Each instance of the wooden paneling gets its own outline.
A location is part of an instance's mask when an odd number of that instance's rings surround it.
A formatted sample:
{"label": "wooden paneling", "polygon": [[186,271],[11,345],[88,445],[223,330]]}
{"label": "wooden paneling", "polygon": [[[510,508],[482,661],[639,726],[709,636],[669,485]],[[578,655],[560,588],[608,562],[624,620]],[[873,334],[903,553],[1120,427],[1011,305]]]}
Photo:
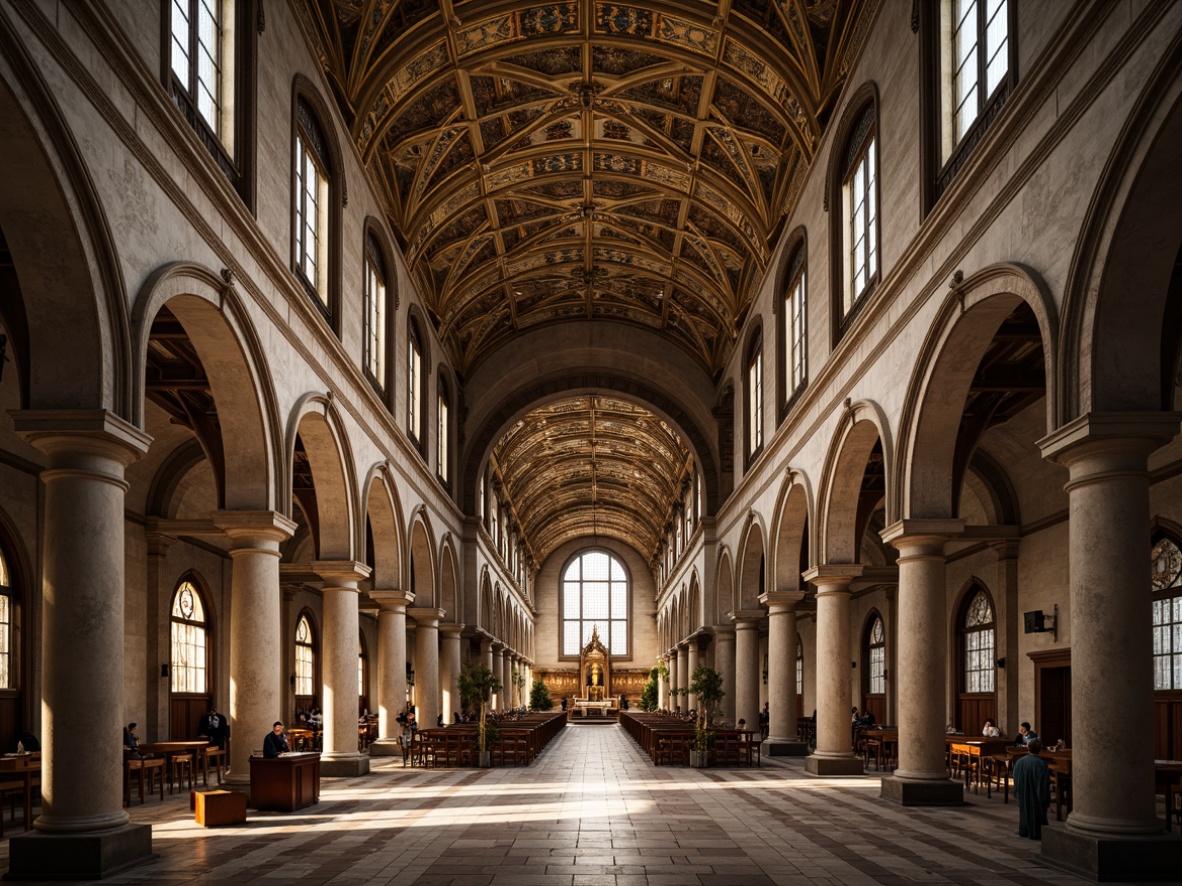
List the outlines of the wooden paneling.
{"label": "wooden paneling", "polygon": [[1154,693],[1154,738],[1155,758],[1177,760],[1182,758],[1182,690],[1158,691]]}
{"label": "wooden paneling", "polygon": [[168,740],[177,741],[199,740],[200,719],[210,711],[211,700],[209,695],[179,695],[175,694],[170,696],[170,727]]}
{"label": "wooden paneling", "polygon": [[864,699],[863,709],[868,710],[874,715],[875,723],[880,725],[885,723],[886,717],[886,694],[878,693],[876,694],[867,694]]}
{"label": "wooden paneling", "polygon": [[[996,721],[997,715],[997,705],[995,693],[982,694],[978,693],[960,693],[958,697],[957,714],[954,724],[957,729],[968,735],[979,735],[982,730],[985,720],[990,718]],[[1014,724],[1011,732],[1016,733],[1018,725]]]}
{"label": "wooden paneling", "polygon": [[[1035,710],[1031,723],[1045,744],[1052,744],[1061,739],[1070,747],[1072,743],[1071,712],[1071,649],[1058,649],[1028,654],[1034,664]],[[1006,725],[1015,730],[1019,723],[1028,718],[1019,715],[1016,723]]]}
{"label": "wooden paneling", "polygon": [[5,693],[0,695],[0,752],[15,752],[19,735],[23,732],[21,697],[18,693]]}

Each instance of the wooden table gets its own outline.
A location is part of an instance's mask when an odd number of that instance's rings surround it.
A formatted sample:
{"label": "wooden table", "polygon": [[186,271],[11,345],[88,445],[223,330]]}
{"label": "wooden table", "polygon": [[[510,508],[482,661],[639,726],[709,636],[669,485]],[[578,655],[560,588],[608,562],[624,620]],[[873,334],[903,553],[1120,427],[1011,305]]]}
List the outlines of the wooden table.
{"label": "wooden table", "polygon": [[[1182,761],[1170,760],[1155,760],[1155,783],[1157,787],[1163,790],[1165,801],[1166,831],[1172,831],[1172,821],[1175,816],[1173,805],[1174,791],[1182,792]],[[1180,819],[1180,827],[1182,827],[1182,819]]]}
{"label": "wooden table", "polygon": [[166,760],[165,766],[169,781],[169,793],[173,793],[172,776],[172,762],[175,757],[187,755],[192,759],[192,766],[191,775],[195,778],[198,766],[197,754],[209,746],[209,742],[205,740],[196,741],[169,741],[149,743],[140,743],[139,748],[142,755],[159,754],[164,756]]}
{"label": "wooden table", "polygon": [[950,751],[953,758],[960,757],[965,778],[966,789],[972,785],[975,793],[979,793],[980,784],[984,773],[983,760],[1005,751],[1006,747],[1012,744],[1010,739],[999,739],[963,740],[950,742]]}
{"label": "wooden table", "polygon": [[[32,817],[32,786],[34,778],[39,778],[41,770],[41,763],[39,755],[34,759],[32,753],[22,755],[6,755],[0,758],[0,781],[13,783],[20,782],[22,792],[25,816],[24,823],[26,832],[31,831]],[[3,812],[0,808],[0,833],[2,833]]]}
{"label": "wooden table", "polygon": [[320,754],[315,752],[290,752],[275,758],[250,757],[250,805],[254,809],[290,812],[319,802],[320,772]]}

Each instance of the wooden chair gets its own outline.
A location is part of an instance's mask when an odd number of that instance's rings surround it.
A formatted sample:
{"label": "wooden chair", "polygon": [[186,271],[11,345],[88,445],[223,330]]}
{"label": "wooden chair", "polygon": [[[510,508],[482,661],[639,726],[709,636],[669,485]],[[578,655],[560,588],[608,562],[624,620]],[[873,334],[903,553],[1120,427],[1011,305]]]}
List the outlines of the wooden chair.
{"label": "wooden chair", "polygon": [[171,755],[169,771],[169,793],[173,792],[174,782],[177,790],[181,790],[184,778],[188,780],[189,790],[194,790],[193,756],[185,753]]}
{"label": "wooden chair", "polygon": [[204,751],[201,759],[204,777],[204,782],[208,787],[208,776],[211,764],[215,770],[217,775],[218,784],[221,785],[224,777],[224,769],[226,765],[227,755],[226,750],[215,746],[209,746]]}
{"label": "wooden chair", "polygon": [[124,761],[124,805],[130,805],[131,795],[131,781],[134,776],[138,783],[139,800],[142,805],[145,801],[145,786],[149,795],[158,793],[162,802],[164,798],[165,759],[161,758],[145,758],[141,759],[128,759]]}

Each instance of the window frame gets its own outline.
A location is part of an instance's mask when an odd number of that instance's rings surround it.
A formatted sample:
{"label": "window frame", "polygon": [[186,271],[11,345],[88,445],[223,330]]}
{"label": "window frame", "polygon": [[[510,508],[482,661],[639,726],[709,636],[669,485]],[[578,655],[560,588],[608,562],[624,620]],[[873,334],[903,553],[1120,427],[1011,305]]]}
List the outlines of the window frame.
{"label": "window frame", "polygon": [[750,334],[743,361],[744,439],[745,467],[749,467],[763,451],[765,440],[765,417],[764,404],[766,388],[762,324],[757,324]]}
{"label": "window frame", "polygon": [[[863,684],[863,693],[864,697],[886,695],[887,668],[886,663],[887,633],[885,629],[885,621],[877,610],[871,610],[867,617],[864,633],[863,650],[865,665],[865,676]],[[875,625],[882,625],[882,638],[880,642],[875,640]],[[881,655],[876,655],[876,650],[881,650]]]}
{"label": "window frame", "polygon": [[23,632],[19,631],[21,611],[21,590],[20,572],[13,550],[0,537],[0,596],[6,601],[7,621],[2,623],[6,635],[4,649],[0,653],[4,660],[3,671],[8,679],[0,682],[0,696],[11,698],[19,694],[21,686],[21,672],[22,656],[21,641]]}
{"label": "window frame", "polygon": [[[1159,629],[1166,628],[1165,634],[1168,637],[1177,632],[1169,629],[1182,623],[1182,616],[1177,611],[1182,605],[1182,577],[1181,573],[1173,579],[1172,584],[1160,588],[1150,587],[1150,594],[1153,607],[1153,627],[1155,643]],[[1154,665],[1154,693],[1170,697],[1177,696],[1182,690],[1182,676],[1178,672],[1182,665],[1182,648],[1175,649],[1171,645],[1171,650],[1164,655],[1172,660],[1168,669],[1171,674],[1171,687],[1159,687],[1157,679],[1158,669],[1158,659],[1164,657],[1155,650],[1153,651]],[[1158,531],[1153,534],[1151,540],[1150,557],[1161,542],[1169,542],[1182,553],[1182,544],[1173,533]],[[1157,607],[1164,601],[1170,601],[1170,620],[1161,624],[1157,622]]]}
{"label": "window frame", "polygon": [[[412,314],[408,319],[407,338],[407,365],[406,394],[407,398],[406,421],[406,431],[414,447],[425,459],[426,455],[426,415],[427,391],[426,368],[428,361],[426,346],[418,317]],[[418,356],[417,367],[414,358],[416,352]]]}
{"label": "window frame", "polygon": [[[776,324],[778,409],[777,424],[782,423],[808,384],[808,347],[807,236],[802,228],[790,236],[780,285],[774,306],[778,319]],[[800,377],[794,380],[793,372],[798,345],[800,353]],[[799,328],[795,322],[799,318]],[[800,298],[796,298],[798,289]]]}
{"label": "window frame", "polygon": [[445,488],[451,490],[451,439],[452,411],[450,386],[442,372],[437,379],[436,402],[436,475]]}
{"label": "window frame", "polygon": [[[314,616],[309,610],[305,609],[298,614],[293,635],[293,694],[298,697],[317,698],[316,689],[320,682],[317,677],[319,664],[319,635]],[[307,676],[309,692],[301,692],[303,675],[301,673],[299,649],[309,649],[308,672]],[[308,642],[300,642],[300,626],[304,623],[308,624]]]}
{"label": "window frame", "polygon": [[[988,589],[978,581],[973,581],[963,595],[957,618],[958,684],[961,693],[980,697],[995,696],[997,691],[997,612],[995,603]],[[969,661],[970,652],[983,652],[985,647],[970,650],[969,642],[970,635],[981,634],[990,633],[991,644],[989,652],[985,659],[987,667],[970,670]],[[992,620],[990,622],[972,626],[967,625],[967,619],[976,599],[979,595],[983,595],[988,603]],[[987,689],[970,689],[970,673],[988,673],[991,686]]]}
{"label": "window frame", "polygon": [[[378,235],[371,229],[366,232],[362,253],[363,329],[363,347],[362,364],[364,373],[378,394],[388,406],[391,379],[393,375],[392,356],[394,305],[388,270],[387,251]],[[378,306],[377,333],[374,333],[374,312],[372,308]],[[379,350],[378,367],[373,366],[375,350]],[[380,289],[374,292],[375,280]]]}
{"label": "window frame", "polygon": [[[180,579],[175,586],[169,602],[169,695],[196,697],[212,695],[213,675],[212,667],[214,659],[212,646],[213,632],[211,628],[212,619],[207,597],[200,582],[190,573]],[[199,629],[201,633],[204,665],[196,670],[203,675],[204,686],[196,689],[177,688],[177,681],[186,670],[177,659],[177,638],[176,633],[178,624]],[[190,589],[203,613],[202,620],[181,618],[172,613],[184,588]]]}
{"label": "window frame", "polygon": [[[578,660],[582,649],[586,644],[584,622],[592,622],[608,628],[607,635],[601,630],[599,635],[612,660],[630,660],[632,656],[634,627],[632,615],[633,601],[633,578],[625,560],[613,550],[602,546],[590,546],[581,549],[568,558],[558,573],[557,642],[558,659],[563,660]],[[611,584],[616,580],[610,578],[611,568],[609,562],[608,614],[607,618],[584,618],[582,600],[584,578],[581,565],[584,556],[599,554],[607,556],[610,562],[618,564],[624,576],[624,618],[616,618],[612,604]],[[570,569],[579,564],[580,608],[578,618],[572,618],[567,616],[565,586]],[[572,654],[565,650],[565,627],[567,622],[577,622],[579,626],[579,649]],[[613,649],[611,628],[612,622],[625,622],[626,648],[625,652],[617,652]]]}

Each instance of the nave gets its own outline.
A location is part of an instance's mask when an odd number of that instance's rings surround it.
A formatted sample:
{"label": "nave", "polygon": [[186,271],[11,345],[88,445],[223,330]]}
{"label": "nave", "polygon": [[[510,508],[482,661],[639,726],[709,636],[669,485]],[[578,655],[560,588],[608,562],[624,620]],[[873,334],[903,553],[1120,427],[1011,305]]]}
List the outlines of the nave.
{"label": "nave", "polygon": [[805,775],[800,758],[765,758],[762,769],[710,770],[654,766],[620,727],[567,727],[530,767],[485,770],[413,769],[381,761],[366,779],[324,779],[320,804],[292,814],[252,813],[247,824],[210,831],[195,825],[184,796],[132,806],[133,821],[153,824],[155,859],[105,884],[257,884],[435,886],[783,886],[926,883],[965,886],[1055,886],[1084,882],[1035,863],[1038,843],[1016,837],[1017,805],[968,794],[965,807],[920,812],[880,802],[878,776],[827,779]]}

